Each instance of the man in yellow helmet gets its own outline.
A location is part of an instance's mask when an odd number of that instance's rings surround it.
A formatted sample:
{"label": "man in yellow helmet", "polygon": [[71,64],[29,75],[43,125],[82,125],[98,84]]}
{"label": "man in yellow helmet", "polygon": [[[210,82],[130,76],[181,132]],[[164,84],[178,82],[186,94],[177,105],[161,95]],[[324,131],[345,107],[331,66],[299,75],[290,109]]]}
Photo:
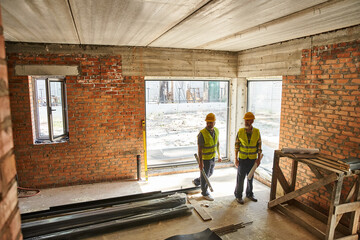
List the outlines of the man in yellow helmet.
{"label": "man in yellow helmet", "polygon": [[[205,122],[206,120],[206,127],[199,132],[198,137],[198,148],[199,166],[200,172],[203,168],[208,178],[213,174],[215,164],[215,160],[216,152],[218,153],[218,161],[221,162],[219,147],[219,130],[213,126],[215,126],[216,119],[214,113],[209,113],[206,117]],[[213,201],[214,199],[208,191],[208,185],[203,177],[200,173],[200,177],[193,180],[193,183],[197,186],[201,185],[202,195],[206,200]]]}
{"label": "man in yellow helmet", "polygon": [[[240,204],[245,204],[242,196],[244,185],[244,179],[249,173],[255,162],[259,165],[260,164],[261,146],[261,138],[259,129],[252,127],[255,117],[253,113],[247,112],[244,117],[245,123],[245,128],[240,128],[237,134],[235,144],[235,165],[238,169],[237,174],[237,179],[235,191],[234,193],[237,200]],[[253,193],[253,178],[247,181],[246,197],[252,201],[258,202]]]}

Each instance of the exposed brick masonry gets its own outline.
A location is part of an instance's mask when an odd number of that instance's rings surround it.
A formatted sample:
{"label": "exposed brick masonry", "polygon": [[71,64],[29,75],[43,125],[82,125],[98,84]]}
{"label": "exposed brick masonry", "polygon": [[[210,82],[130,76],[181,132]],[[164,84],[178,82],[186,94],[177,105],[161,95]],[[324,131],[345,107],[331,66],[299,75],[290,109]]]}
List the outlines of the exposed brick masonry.
{"label": "exposed brick masonry", "polygon": [[[301,75],[295,76],[284,76],[283,81],[280,139],[280,147],[292,147],[319,148],[321,153],[341,159],[352,156],[360,157],[360,86],[360,41],[315,47],[303,50],[301,65]],[[319,191],[313,192],[303,197],[302,201],[323,211],[328,208],[329,194],[324,187]],[[307,166],[300,164],[298,172],[297,187],[304,186],[316,180],[315,176]],[[288,161],[282,161],[282,167],[289,176],[291,170]],[[344,192],[349,191],[349,181],[344,181]]]}
{"label": "exposed brick masonry", "polygon": [[[145,119],[144,84],[144,77],[123,77],[121,70],[121,56],[98,56],[79,54],[57,54],[35,55],[18,53],[8,55],[9,76],[9,86],[11,94],[11,104],[16,161],[19,181],[19,185],[25,187],[36,187],[40,188],[71,185],[123,179],[131,179],[136,177],[136,154],[143,154],[143,144],[141,120]],[[49,65],[74,65],[79,67],[80,76],[66,76],[69,129],[69,142],[52,144],[33,144],[33,132],[31,116],[29,83],[31,83],[27,76],[15,76],[14,68],[17,64],[22,65],[30,64]]]}
{"label": "exposed brick masonry", "polygon": [[5,48],[1,16],[0,13],[0,134],[0,209],[0,239],[15,240],[22,239],[22,236],[20,228],[21,224],[19,208],[18,207],[16,175],[16,171],[15,160],[13,152],[13,141],[10,111],[10,106],[8,84],[7,69],[5,57]]}

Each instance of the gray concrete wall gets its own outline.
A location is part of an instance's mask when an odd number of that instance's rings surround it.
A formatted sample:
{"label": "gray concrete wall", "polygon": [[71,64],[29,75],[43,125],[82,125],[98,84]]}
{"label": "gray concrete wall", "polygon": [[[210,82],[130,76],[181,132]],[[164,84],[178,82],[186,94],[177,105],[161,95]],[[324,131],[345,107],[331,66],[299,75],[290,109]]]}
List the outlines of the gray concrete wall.
{"label": "gray concrete wall", "polygon": [[325,45],[343,42],[348,42],[360,39],[360,25],[327,33],[326,33],[289,41],[243,51],[238,53],[238,77],[247,77],[245,78],[254,77],[275,76],[292,75],[296,75],[300,74],[301,60],[302,49],[309,49],[315,46]]}
{"label": "gray concrete wall", "polygon": [[202,50],[177,49],[161,48],[133,47],[99,46],[89,45],[71,45],[49,44],[35,44],[6,42],[6,49],[7,53],[19,52],[23,53],[44,54],[59,54],[74,53],[94,55],[121,55],[122,59],[122,70],[124,76],[157,76],[200,77],[236,77],[237,65],[237,53],[233,52]]}

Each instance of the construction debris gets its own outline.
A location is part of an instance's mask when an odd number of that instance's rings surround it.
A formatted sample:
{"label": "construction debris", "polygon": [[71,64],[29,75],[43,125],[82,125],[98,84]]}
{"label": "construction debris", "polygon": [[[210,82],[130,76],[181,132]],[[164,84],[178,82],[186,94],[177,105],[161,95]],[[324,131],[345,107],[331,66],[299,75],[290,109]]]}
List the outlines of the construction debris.
{"label": "construction debris", "polygon": [[247,223],[242,222],[238,224],[233,224],[222,227],[221,228],[213,229],[211,230],[219,236],[221,236],[229,233],[236,232],[238,229],[243,228],[247,225],[249,225],[253,223],[252,221],[248,222],[245,222]]}
{"label": "construction debris", "polygon": [[252,223],[252,221],[250,222],[235,224],[233,224],[212,230],[208,228],[204,231],[192,234],[180,235],[173,236],[169,238],[165,239],[166,240],[221,240],[220,236],[230,233],[235,232],[239,229],[244,227]]}
{"label": "construction debris", "polygon": [[[49,216],[43,215],[39,218],[28,218],[24,220],[21,227],[24,239],[70,239],[74,237],[96,234],[96,233],[138,225],[186,214],[191,214],[191,206],[186,205],[186,194],[182,193],[168,196],[160,196],[158,192],[154,192],[156,197],[153,199],[138,201],[134,198],[128,203],[115,204],[105,207],[99,207],[83,209],[79,208],[59,214],[53,214]],[[151,194],[145,194],[146,197],[150,197]],[[102,205],[98,200],[97,205]],[[108,201],[106,198],[104,202]]]}
{"label": "construction debris", "polygon": [[186,188],[178,189],[170,191],[162,192],[164,191],[156,191],[138,194],[124,196],[90,201],[63,205],[50,207],[49,209],[40,211],[21,214],[21,218],[22,222],[28,219],[33,219],[43,217],[48,217],[60,214],[65,214],[70,212],[74,212],[78,211],[83,210],[108,207],[115,205],[123,204],[133,202],[153,199],[165,197],[177,193],[184,193],[188,194],[190,192],[198,191],[199,187],[192,187],[190,188]]}
{"label": "construction debris", "polygon": [[207,229],[201,232],[192,234],[178,235],[168,238],[164,240],[221,240],[221,238],[215,233],[208,228]]}
{"label": "construction debris", "polygon": [[212,217],[211,216],[196,200],[192,198],[188,198],[188,202],[193,206],[195,210],[203,220],[203,221],[207,221],[212,220]]}

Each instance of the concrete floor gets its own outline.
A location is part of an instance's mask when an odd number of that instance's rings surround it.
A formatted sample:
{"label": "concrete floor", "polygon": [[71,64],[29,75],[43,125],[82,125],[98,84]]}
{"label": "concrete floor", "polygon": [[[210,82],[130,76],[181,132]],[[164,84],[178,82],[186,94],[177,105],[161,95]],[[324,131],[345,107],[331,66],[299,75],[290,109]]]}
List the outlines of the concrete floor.
{"label": "concrete floor", "polygon": [[[263,240],[270,239],[288,240],[305,239],[317,239],[309,232],[286,217],[277,212],[268,209],[267,204],[269,199],[270,189],[259,182],[254,181],[254,192],[259,201],[255,203],[246,199],[244,205],[238,204],[234,198],[233,192],[235,187],[236,172],[235,168],[229,168],[215,169],[214,175],[210,179],[214,189],[212,194],[215,198],[215,202],[211,202],[203,200],[200,193],[192,196],[200,202],[207,202],[209,206],[206,210],[214,219],[204,222],[195,211],[190,215],[134,227],[90,237],[83,238],[89,240],[103,240],[124,239],[131,240],[146,239],[157,240],[163,239],[180,234],[187,234],[199,232],[209,228],[217,228],[232,224],[253,221],[253,223],[233,233],[221,236],[222,239],[259,239]],[[70,203],[122,196],[126,195],[160,190],[164,191],[173,190],[181,188],[193,187],[192,180],[200,174],[196,172],[186,173],[162,176],[150,177],[148,182],[125,181],[119,182],[91,184],[42,190],[40,194],[29,198],[23,198],[19,199],[19,205],[21,213],[36,211],[46,209],[51,206],[61,205]]]}

